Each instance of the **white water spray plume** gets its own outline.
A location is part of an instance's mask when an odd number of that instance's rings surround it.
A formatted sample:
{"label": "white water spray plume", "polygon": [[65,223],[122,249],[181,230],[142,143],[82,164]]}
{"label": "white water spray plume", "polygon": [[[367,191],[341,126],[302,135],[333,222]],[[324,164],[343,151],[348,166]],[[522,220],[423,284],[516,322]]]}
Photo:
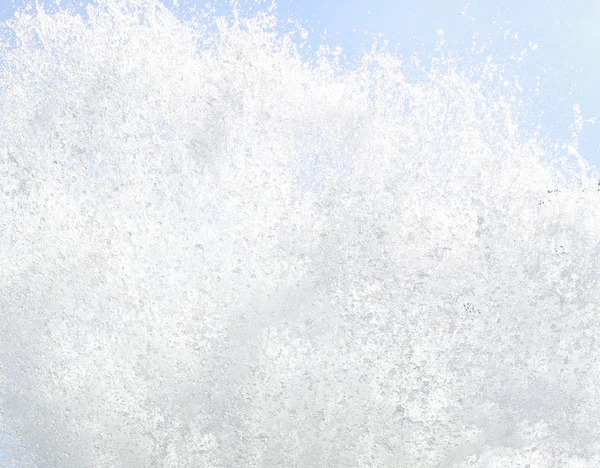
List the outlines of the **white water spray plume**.
{"label": "white water spray plume", "polygon": [[598,176],[576,150],[580,121],[563,153],[520,125],[517,95],[500,85],[491,62],[475,72],[446,57],[424,69],[377,46],[352,67],[342,67],[335,49],[308,56],[301,47],[307,35],[297,27],[283,33],[271,10],[225,18],[199,12],[185,19],[156,1],[99,0],[82,16],[63,9],[22,11],[4,25],[0,64],[0,439],[9,466],[49,468],[182,467],[600,467],[600,221]]}

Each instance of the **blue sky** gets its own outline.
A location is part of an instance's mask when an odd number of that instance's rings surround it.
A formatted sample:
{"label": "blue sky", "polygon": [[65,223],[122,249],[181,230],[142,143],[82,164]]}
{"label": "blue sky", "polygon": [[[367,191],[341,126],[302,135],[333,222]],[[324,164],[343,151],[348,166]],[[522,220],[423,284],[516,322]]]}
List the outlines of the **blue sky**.
{"label": "blue sky", "polygon": [[[528,120],[542,122],[541,133],[551,139],[558,137],[567,138],[571,133],[569,126],[573,120],[573,104],[580,104],[584,120],[600,116],[600,89],[597,84],[600,71],[600,0],[531,0],[477,1],[455,0],[362,0],[318,2],[303,0],[281,2],[280,10],[290,11],[314,30],[327,28],[329,41],[340,44],[349,52],[357,48],[374,33],[381,32],[389,39],[391,48],[401,54],[408,55],[415,51],[426,56],[432,53],[438,40],[437,30],[443,29],[447,48],[452,49],[461,56],[470,56],[476,63],[491,54],[496,62],[503,62],[514,53],[518,57],[523,49],[527,49],[527,55],[517,71],[524,86],[524,93],[531,98]],[[580,139],[580,153],[600,167],[600,129],[598,124],[585,123]],[[476,48],[472,51],[475,34]],[[486,51],[479,52],[485,43]],[[536,93],[538,79],[540,84]]]}
{"label": "blue sky", "polygon": [[[443,29],[447,47],[460,55],[483,61],[490,53],[496,62],[504,62],[512,54],[519,55],[523,49],[528,49],[525,62],[517,69],[526,93],[531,99],[528,120],[542,123],[541,133],[551,139],[570,136],[569,124],[573,121],[573,104],[580,103],[584,119],[600,116],[600,88],[596,84],[600,69],[600,0],[526,0],[347,0],[341,1],[279,0],[278,9],[284,17],[291,16],[301,21],[306,29],[311,31],[314,42],[321,42],[321,33],[327,29],[327,42],[331,45],[341,45],[349,57],[355,57],[363,45],[369,46],[374,34],[381,33],[390,41],[390,48],[403,55],[409,55],[416,51],[422,58],[431,55],[439,39],[437,31]],[[599,124],[585,124],[579,147],[582,155],[600,167],[600,138]],[[8,19],[17,7],[24,5],[24,0],[0,0],[0,19]],[[224,5],[224,1],[211,2],[217,6]],[[179,3],[189,3],[195,0],[180,0]],[[80,2],[63,0],[63,4]],[[475,34],[476,49],[472,52]],[[165,0],[165,4],[172,4],[173,0]],[[480,51],[485,43],[486,51]],[[539,80],[539,92],[535,92]]]}

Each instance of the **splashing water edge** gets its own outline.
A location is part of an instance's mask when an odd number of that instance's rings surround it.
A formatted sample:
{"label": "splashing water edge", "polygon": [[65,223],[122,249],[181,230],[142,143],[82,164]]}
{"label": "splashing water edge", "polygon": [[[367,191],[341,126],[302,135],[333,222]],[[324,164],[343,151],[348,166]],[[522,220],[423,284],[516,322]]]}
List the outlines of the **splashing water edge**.
{"label": "splashing water edge", "polygon": [[447,55],[428,68],[375,46],[350,70],[341,65],[338,51],[324,47],[310,60],[303,55],[301,27],[282,34],[272,10],[228,18],[198,11],[184,21],[158,1],[103,0],[87,7],[85,18],[64,10],[21,12],[4,26],[10,39],[0,55],[0,431],[10,435],[11,453],[18,467],[201,467],[596,466],[600,466],[600,396],[596,390],[599,377],[600,229],[598,174],[577,152],[578,121],[563,154],[519,126],[518,98],[494,85],[497,65],[469,69]]}

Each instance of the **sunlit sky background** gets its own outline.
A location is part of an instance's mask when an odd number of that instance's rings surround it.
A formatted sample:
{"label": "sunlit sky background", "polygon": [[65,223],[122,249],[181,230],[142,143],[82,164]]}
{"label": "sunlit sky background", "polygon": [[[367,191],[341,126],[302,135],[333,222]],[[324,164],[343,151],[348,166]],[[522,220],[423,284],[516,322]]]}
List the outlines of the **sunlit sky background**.
{"label": "sunlit sky background", "polygon": [[[327,28],[329,43],[342,45],[349,54],[355,53],[364,44],[370,44],[372,35],[381,32],[390,42],[390,48],[405,56],[414,53],[425,58],[433,53],[439,41],[438,31],[443,29],[446,49],[475,62],[481,62],[490,55],[498,63],[513,63],[524,89],[524,93],[531,103],[528,119],[533,123],[542,123],[541,134],[552,141],[558,138],[568,138],[571,134],[570,125],[574,120],[573,105],[579,103],[585,120],[600,116],[600,0],[487,0],[483,1],[449,0],[369,0],[331,1],[290,0],[280,2],[279,10],[302,19],[309,29],[317,32]],[[600,121],[596,124],[586,123],[580,138],[580,153],[600,168]],[[510,57],[518,57],[527,49],[523,64],[519,66]]]}
{"label": "sunlit sky background", "polygon": [[[360,48],[361,43],[370,44],[372,34],[380,32],[389,40],[391,49],[405,56],[414,53],[425,58],[432,54],[439,40],[438,31],[442,29],[447,49],[474,62],[481,62],[490,55],[498,63],[515,63],[511,56],[518,58],[525,49],[524,63],[517,69],[527,98],[531,98],[530,121],[542,124],[541,135],[553,139],[571,136],[569,125],[574,121],[573,104],[579,103],[585,120],[600,116],[600,0],[492,0],[478,1],[456,0],[370,0],[328,1],[293,0],[280,2],[279,10],[289,11],[315,31],[328,30],[329,43],[342,45],[350,54]],[[600,121],[596,124],[586,123],[580,138],[580,153],[600,168]]]}
{"label": "sunlit sky background", "polygon": [[[310,33],[314,44],[326,42],[332,46],[341,45],[349,59],[357,57],[362,47],[369,47],[374,35],[381,33],[389,42],[390,49],[404,56],[415,54],[425,60],[433,53],[440,40],[439,31],[443,30],[446,49],[475,62],[481,62],[490,55],[498,63],[515,63],[511,56],[519,57],[525,49],[524,63],[517,70],[529,104],[528,119],[532,126],[542,123],[541,135],[552,141],[558,138],[567,138],[571,133],[569,126],[573,120],[573,104],[580,103],[584,120],[600,116],[600,88],[597,77],[600,72],[600,0],[374,0],[317,1],[313,0],[279,0],[277,10],[283,18],[291,17],[301,22]],[[586,123],[580,138],[580,153],[600,168],[600,121],[596,124]],[[26,2],[22,0],[0,0],[0,20],[10,19],[16,8],[22,8]],[[226,1],[212,1],[213,5],[222,11]],[[180,4],[195,2],[192,0],[178,0]],[[174,0],[164,0],[164,4],[171,5]],[[85,6],[89,0],[75,3]]]}

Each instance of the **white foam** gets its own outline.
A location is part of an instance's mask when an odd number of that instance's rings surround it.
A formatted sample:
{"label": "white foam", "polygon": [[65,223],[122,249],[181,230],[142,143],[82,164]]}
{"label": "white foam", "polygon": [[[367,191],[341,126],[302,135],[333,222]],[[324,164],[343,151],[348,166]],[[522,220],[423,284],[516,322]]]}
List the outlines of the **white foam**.
{"label": "white foam", "polygon": [[479,81],[458,72],[450,60],[421,75],[392,55],[374,50],[353,71],[342,70],[325,48],[317,62],[309,62],[296,51],[294,35],[277,34],[273,16],[263,13],[231,23],[210,17],[184,24],[159,3],[101,0],[85,20],[67,13],[18,15],[11,26],[18,44],[2,51],[0,94],[0,428],[12,433],[23,453],[12,447],[18,466],[62,467],[503,466],[599,466],[600,407],[598,362],[600,241],[597,179],[572,143],[562,163],[540,143],[520,131],[510,98],[494,88],[493,64]]}

